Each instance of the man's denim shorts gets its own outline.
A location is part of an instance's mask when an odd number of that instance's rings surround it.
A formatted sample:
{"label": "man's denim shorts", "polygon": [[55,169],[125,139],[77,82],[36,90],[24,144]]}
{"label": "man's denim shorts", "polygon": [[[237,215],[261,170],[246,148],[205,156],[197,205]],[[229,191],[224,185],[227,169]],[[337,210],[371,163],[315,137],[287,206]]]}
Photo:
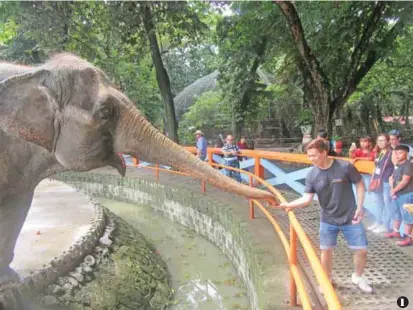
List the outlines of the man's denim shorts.
{"label": "man's denim shorts", "polygon": [[413,224],[413,215],[409,213],[406,209],[403,208],[404,204],[408,204],[413,203],[413,192],[410,192],[399,196],[397,199],[392,201],[392,219],[395,220],[403,220],[405,224]]}
{"label": "man's denim shorts", "polygon": [[357,250],[358,249],[366,249],[368,244],[365,230],[363,224],[361,223],[353,225],[354,224],[342,225],[333,225],[322,222],[320,224],[320,249],[325,250],[330,248],[334,248],[337,244],[337,237],[339,232],[342,232],[347,242],[349,248]]}

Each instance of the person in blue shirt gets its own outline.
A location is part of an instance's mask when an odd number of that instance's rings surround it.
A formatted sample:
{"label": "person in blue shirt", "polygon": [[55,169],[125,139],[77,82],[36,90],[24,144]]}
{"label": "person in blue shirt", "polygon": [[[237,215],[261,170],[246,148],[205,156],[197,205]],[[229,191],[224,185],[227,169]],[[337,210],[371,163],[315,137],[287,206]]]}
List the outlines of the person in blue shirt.
{"label": "person in blue shirt", "polygon": [[203,161],[206,159],[207,153],[207,141],[204,136],[203,132],[201,130],[197,130],[195,133],[196,139],[196,147],[197,151],[196,156]]}
{"label": "person in blue shirt", "polygon": [[[407,160],[410,161],[413,159],[413,148],[409,145],[405,143],[402,143],[402,139],[401,134],[399,130],[393,129],[394,130],[390,130],[388,134],[390,138],[390,144],[393,151],[398,145],[405,145],[409,147],[408,157]],[[395,158],[395,152],[393,152],[393,154],[392,161],[395,166],[397,163],[397,162]]]}

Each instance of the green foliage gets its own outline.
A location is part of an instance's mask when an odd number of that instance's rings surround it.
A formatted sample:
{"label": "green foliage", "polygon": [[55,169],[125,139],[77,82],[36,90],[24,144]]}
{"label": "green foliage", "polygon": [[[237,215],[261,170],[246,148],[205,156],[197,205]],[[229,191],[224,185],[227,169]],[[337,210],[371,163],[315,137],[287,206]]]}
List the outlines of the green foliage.
{"label": "green foliage", "polygon": [[221,60],[220,71],[220,81],[223,90],[225,103],[230,106],[233,114],[235,125],[234,129],[240,133],[238,127],[243,127],[243,123],[248,120],[252,120],[257,116],[260,103],[265,97],[265,85],[257,82],[257,71],[260,65],[264,63],[267,49],[278,41],[278,37],[274,35],[273,31],[277,24],[277,11],[274,5],[270,3],[260,2],[234,2],[231,7],[236,14],[221,19],[217,25],[217,41],[220,51]]}
{"label": "green foliage", "polygon": [[[29,64],[41,63],[52,53],[64,51],[76,53],[104,70],[111,78],[157,127],[162,127],[165,113],[151,57],[147,36],[142,25],[142,6],[150,5],[163,62],[170,78],[172,92],[175,96],[194,81],[219,69],[220,90],[202,95],[182,120],[180,132],[184,138],[193,139],[191,126],[206,130],[239,131],[255,125],[266,118],[279,119],[291,132],[301,125],[314,123],[314,112],[311,108],[312,90],[306,87],[302,70],[303,63],[297,59],[297,48],[285,18],[278,6],[271,1],[259,2],[248,1],[234,2],[149,2],[91,1],[45,2],[0,2],[0,59]],[[382,2],[383,10],[366,40],[362,41],[365,30],[377,8],[377,2],[295,2],[308,44],[319,63],[326,82],[330,103],[347,89],[357,89],[348,100],[344,110],[338,104],[338,114],[342,113],[348,131],[355,129],[367,132],[384,129],[383,115],[411,115],[413,68],[410,64],[413,50],[412,2]],[[351,74],[362,68],[371,53],[376,53],[377,61],[358,86],[349,82]],[[354,53],[358,48],[360,53],[357,60]]]}
{"label": "green foliage", "polygon": [[216,131],[226,131],[231,123],[231,115],[226,106],[222,102],[222,92],[218,91],[209,91],[202,94],[193,106],[191,106],[188,112],[184,114],[180,123],[179,134],[182,140],[188,143],[195,143],[194,130],[199,129],[205,132],[212,129]]}

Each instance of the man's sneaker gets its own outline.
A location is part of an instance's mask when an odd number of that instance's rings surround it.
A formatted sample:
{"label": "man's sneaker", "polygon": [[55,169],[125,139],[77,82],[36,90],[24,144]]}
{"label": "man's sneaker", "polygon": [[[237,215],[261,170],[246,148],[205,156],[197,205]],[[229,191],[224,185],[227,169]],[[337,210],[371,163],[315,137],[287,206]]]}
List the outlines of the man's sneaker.
{"label": "man's sneaker", "polygon": [[387,238],[401,238],[401,236],[399,232],[397,231],[394,231],[386,233],[383,235]]}
{"label": "man's sneaker", "polygon": [[408,246],[413,245],[412,238],[408,237],[403,240],[399,241],[398,242],[397,240],[396,245],[404,247],[404,246]]}
{"label": "man's sneaker", "polygon": [[374,229],[373,232],[379,234],[380,234],[388,232],[388,230],[384,225],[380,225]]}
{"label": "man's sneaker", "polygon": [[378,223],[374,223],[374,224],[368,227],[367,230],[372,231],[373,231],[380,226]]}
{"label": "man's sneaker", "polygon": [[351,280],[353,284],[357,286],[361,291],[368,293],[372,293],[373,291],[372,287],[370,285],[366,279],[362,276],[358,276],[354,273],[353,272]]}

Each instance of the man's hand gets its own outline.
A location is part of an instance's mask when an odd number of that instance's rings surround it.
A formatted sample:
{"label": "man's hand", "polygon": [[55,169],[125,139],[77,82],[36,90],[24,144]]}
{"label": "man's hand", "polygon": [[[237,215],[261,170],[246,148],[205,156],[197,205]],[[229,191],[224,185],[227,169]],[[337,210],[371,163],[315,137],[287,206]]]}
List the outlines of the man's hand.
{"label": "man's hand", "polygon": [[272,197],[269,197],[265,199],[264,199],[270,206],[275,208],[279,208],[280,204],[278,200],[275,196],[270,196]]}
{"label": "man's hand", "polygon": [[352,223],[353,224],[359,224],[361,222],[364,215],[364,213],[363,208],[357,208],[357,209],[354,216]]}

